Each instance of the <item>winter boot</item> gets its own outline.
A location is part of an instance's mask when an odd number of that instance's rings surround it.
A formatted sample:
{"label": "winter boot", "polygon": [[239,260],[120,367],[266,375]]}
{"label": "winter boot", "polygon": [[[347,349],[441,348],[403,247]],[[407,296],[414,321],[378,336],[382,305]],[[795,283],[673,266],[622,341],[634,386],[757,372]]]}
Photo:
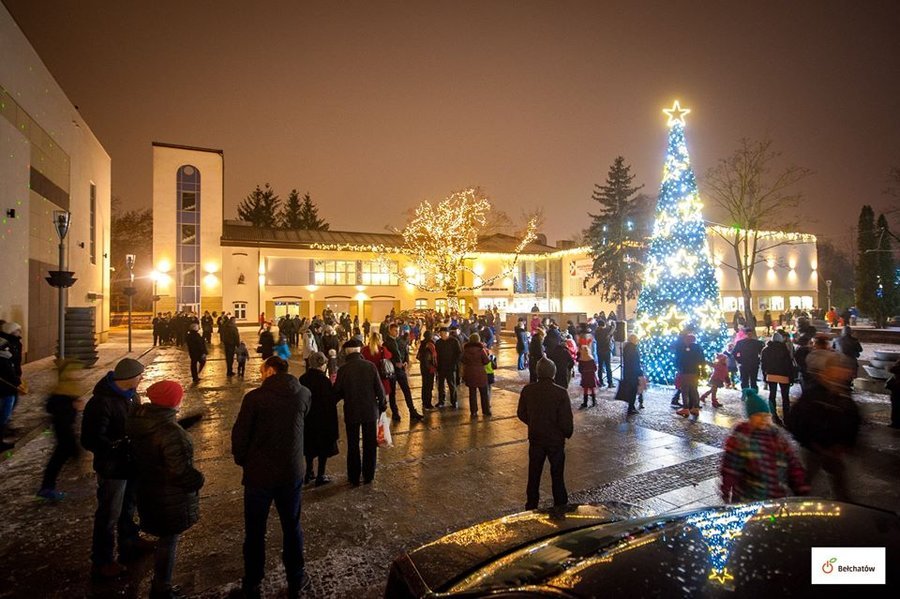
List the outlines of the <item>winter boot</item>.
{"label": "winter boot", "polygon": [[690,410],[686,408],[683,408],[678,410],[674,413],[685,418],[689,416],[690,414]]}
{"label": "winter boot", "polygon": [[593,393],[591,396],[592,406],[596,407],[597,403],[596,401],[596,397]]}

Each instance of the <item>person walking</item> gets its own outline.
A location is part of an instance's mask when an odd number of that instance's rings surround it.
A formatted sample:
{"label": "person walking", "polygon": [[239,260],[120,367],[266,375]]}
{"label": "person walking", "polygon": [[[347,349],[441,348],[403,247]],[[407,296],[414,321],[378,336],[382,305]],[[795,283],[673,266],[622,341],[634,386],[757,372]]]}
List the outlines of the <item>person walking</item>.
{"label": "person walking", "polygon": [[76,375],[85,366],[82,362],[71,359],[57,360],[58,383],[47,398],[46,410],[51,416],[56,445],[45,468],[40,489],[37,493],[38,497],[51,500],[62,500],[67,494],[56,490],[57,478],[65,462],[78,456],[80,452],[74,429],[77,412],[76,404],[81,394]]}
{"label": "person walking", "polygon": [[758,391],[758,374],[760,366],[760,355],[764,345],[757,337],[755,329],[747,326],[744,330],[746,336],[735,343],[734,352],[735,358],[739,366],[741,384],[741,388],[751,388]]}
{"label": "person walking", "polygon": [[564,478],[565,462],[565,440],[571,438],[574,430],[572,410],[567,391],[554,383],[556,367],[552,361],[541,357],[536,366],[538,381],[525,386],[520,395],[517,410],[517,418],[528,426],[529,452],[529,462],[525,509],[529,510],[538,508],[540,482],[545,460],[549,461],[552,485],[553,501],[554,506],[564,506],[569,502]]}
{"label": "person walking", "polygon": [[750,388],[742,390],[744,408],[748,419],[737,424],[725,442],[725,449],[721,465],[721,496],[726,503],[739,503],[781,498],[791,495],[805,495],[809,493],[809,486],[806,482],[804,469],[791,444],[778,427],[774,426],[770,417],[769,407],[764,399]]}
{"label": "person walking", "polygon": [[4,441],[6,429],[18,400],[18,396],[25,388],[22,376],[22,357],[21,326],[13,322],[4,322],[0,328],[0,450],[5,451],[14,447],[14,443]]}
{"label": "person walking", "polygon": [[[314,480],[317,487],[332,482],[325,474],[327,459],[338,454],[338,427],[337,398],[331,380],[325,372],[328,361],[323,352],[316,352],[309,357],[310,368],[299,379],[300,384],[309,389],[311,396],[310,409],[305,418],[304,435],[304,453],[306,460],[306,475],[304,481],[308,484]],[[314,475],[313,469],[313,461],[318,459],[318,469]]]}
{"label": "person walking", "polygon": [[136,389],[142,379],[144,367],[138,360],[124,358],[96,384],[83,412],[81,435],[82,446],[93,454],[93,466],[97,479],[97,509],[95,513],[91,548],[92,578],[101,580],[115,578],[123,574],[126,569],[114,559],[117,538],[119,561],[127,561],[152,548],[153,544],[139,536],[139,527],[134,520],[135,512],[134,483],[129,479],[133,476],[129,464],[129,449],[125,431],[128,414],[138,403]]}
{"label": "person walking", "polygon": [[676,345],[675,365],[681,376],[681,384],[680,389],[683,399],[684,407],[676,411],[676,414],[685,418],[691,415],[696,420],[700,413],[699,404],[699,394],[698,390],[700,365],[704,362],[703,350],[696,342],[696,338],[692,333],[685,336],[684,343]]}
{"label": "person walking", "polygon": [[234,359],[236,350],[242,341],[234,318],[223,315],[223,319],[220,336],[224,348],[226,365],[226,376],[234,376]]}
{"label": "person walking", "polygon": [[[377,369],[373,364],[362,357],[361,352],[363,345],[361,341],[352,337],[343,346],[346,355],[344,364],[339,368],[334,388],[337,401],[344,400],[344,417],[348,448],[347,459],[347,471],[350,484],[356,486],[360,484],[360,474],[364,483],[369,484],[374,479],[377,456],[377,422],[381,413],[385,412],[387,408],[384,388]],[[360,456],[360,436],[362,440],[362,460]]]}
{"label": "person walking", "polygon": [[426,330],[423,336],[416,355],[416,359],[419,364],[422,381],[422,401],[423,411],[434,409],[433,400],[433,394],[435,377],[437,370],[437,352],[432,334],[430,330]]}
{"label": "person walking", "polygon": [[301,507],[301,492],[304,475],[304,423],[311,404],[310,391],[288,372],[288,362],[276,356],[270,356],[260,366],[261,386],[245,395],[232,431],[232,452],[235,463],[243,468],[245,538],[243,547],[245,574],[242,583],[245,596],[253,598],[260,597],[260,585],[263,579],[265,562],[266,528],[270,506],[274,503],[279,516],[283,539],[282,559],[288,584],[288,597],[296,597],[309,586],[303,554],[303,533],[300,521]]}
{"label": "person walking", "polygon": [[408,342],[400,336],[400,326],[395,322],[388,325],[388,334],[384,341],[384,347],[394,368],[394,375],[389,380],[389,402],[395,421],[400,419],[396,398],[396,392],[398,385],[404,396],[410,419],[414,421],[423,419],[422,414],[418,412],[414,406],[408,380],[409,354]]}
{"label": "person walking", "polygon": [[723,406],[718,400],[717,395],[718,390],[727,385],[730,379],[727,364],[727,356],[723,353],[718,353],[712,365],[712,371],[709,381],[709,389],[700,396],[700,403],[705,402],[706,397],[711,396],[711,403],[713,408],[718,408]]}
{"label": "person walking", "polygon": [[[769,388],[769,401],[771,417],[775,424],[782,426],[789,419],[790,407],[790,395],[789,390],[795,374],[795,366],[789,350],[780,333],[775,333],[761,353],[761,364],[763,377]],[[776,394],[780,387],[782,402],[782,418],[778,417],[776,405]]]}
{"label": "person walking", "polygon": [[195,324],[191,324],[185,339],[188,351],[190,362],[190,369],[193,382],[196,383],[200,382],[199,374],[205,366],[208,352],[207,345],[203,338],[198,331],[199,327]]}
{"label": "person walking", "polygon": [[[637,335],[632,334],[628,336],[628,340],[623,346],[621,360],[622,372],[619,387],[615,398],[628,404],[627,415],[638,414],[635,404],[638,395],[639,379],[643,374],[641,366]],[[643,409],[643,399],[640,405]]]}
{"label": "person walking", "polygon": [[[458,341],[450,337],[448,327],[441,327],[439,331],[440,338],[435,344],[437,359],[437,370],[436,383],[438,387],[438,408],[444,407],[447,394],[449,394],[450,406],[455,409],[457,405],[457,395],[456,374],[462,351]],[[445,384],[448,390],[445,391]]]}
{"label": "person walking", "polygon": [[463,379],[469,390],[469,405],[471,418],[475,418],[478,414],[478,396],[480,393],[482,413],[486,416],[491,416],[491,411],[488,378],[485,368],[490,361],[488,352],[481,340],[479,333],[473,333],[464,347],[461,359],[461,364],[463,368]]}
{"label": "person walking", "polygon": [[212,315],[206,310],[200,320],[200,323],[202,331],[202,338],[208,345],[212,343],[212,336],[214,325],[214,321]]}
{"label": "person walking", "polygon": [[588,408],[588,401],[589,395],[593,406],[596,406],[596,388],[598,384],[597,375],[597,364],[592,355],[591,348],[587,345],[581,345],[579,352],[578,368],[580,376],[580,385],[583,391],[583,401],[580,407],[582,409]]}
{"label": "person walking", "polygon": [[258,351],[261,355],[262,360],[266,360],[270,357],[274,356],[275,350],[275,339],[270,325],[267,321],[263,326],[263,330],[259,335],[257,352]]}
{"label": "person walking", "polygon": [[235,351],[235,356],[237,364],[237,373],[238,377],[243,378],[245,377],[246,364],[249,358],[249,352],[244,341],[240,341]]}
{"label": "person walking", "polygon": [[136,407],[126,421],[126,434],[130,440],[136,475],[135,480],[136,501],[142,529],[158,538],[155,554],[154,572],[150,593],[151,599],[183,597],[172,584],[177,546],[181,535],[199,520],[199,491],[204,484],[204,475],[193,466],[193,447],[190,437],[176,419],[185,392],[180,384],[170,379],[154,383],[146,391],[150,402]]}

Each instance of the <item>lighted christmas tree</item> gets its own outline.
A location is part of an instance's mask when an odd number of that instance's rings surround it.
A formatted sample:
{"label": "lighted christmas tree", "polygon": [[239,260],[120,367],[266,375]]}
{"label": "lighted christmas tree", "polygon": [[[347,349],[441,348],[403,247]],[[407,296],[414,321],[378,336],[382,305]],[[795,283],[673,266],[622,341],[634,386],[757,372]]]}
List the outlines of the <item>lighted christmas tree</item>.
{"label": "lighted christmas tree", "polygon": [[636,330],[639,336],[644,372],[652,382],[672,384],[675,375],[673,344],[684,329],[692,330],[709,361],[725,346],[727,331],[718,303],[719,291],[707,238],[701,203],[685,140],[684,117],[689,111],[680,107],[677,100],[672,108],[663,111],[669,116],[668,147],[652,235],[645,265],[643,286],[637,302]]}

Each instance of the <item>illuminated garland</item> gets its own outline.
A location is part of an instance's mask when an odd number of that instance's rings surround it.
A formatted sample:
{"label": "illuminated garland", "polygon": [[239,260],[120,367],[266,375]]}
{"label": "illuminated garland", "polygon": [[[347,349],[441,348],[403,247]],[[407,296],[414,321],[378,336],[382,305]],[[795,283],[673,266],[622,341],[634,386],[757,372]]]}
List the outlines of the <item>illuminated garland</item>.
{"label": "illuminated garland", "polygon": [[717,581],[723,585],[727,582],[733,580],[733,575],[728,572],[727,564],[733,547],[734,540],[741,535],[745,524],[762,509],[760,504],[752,504],[731,508],[717,508],[695,514],[686,520],[686,524],[695,526],[706,543],[710,567],[709,579]]}
{"label": "illuminated garland", "polygon": [[665,112],[670,115],[668,145],[655,221],[644,272],[644,284],[637,303],[636,332],[640,336],[643,370],[652,382],[670,384],[674,382],[675,368],[672,346],[680,332],[687,328],[692,330],[709,361],[724,347],[727,331],[718,302],[719,290],[711,255],[700,199],[685,140],[683,115],[688,113],[676,103],[675,107]]}

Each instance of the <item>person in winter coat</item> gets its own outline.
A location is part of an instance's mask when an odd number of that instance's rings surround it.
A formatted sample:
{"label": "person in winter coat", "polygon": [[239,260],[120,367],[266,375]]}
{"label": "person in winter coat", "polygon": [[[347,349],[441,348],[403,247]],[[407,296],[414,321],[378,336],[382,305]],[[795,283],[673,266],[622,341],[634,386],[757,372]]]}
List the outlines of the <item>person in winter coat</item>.
{"label": "person in winter coat", "polygon": [[[264,361],[273,356],[275,352],[274,348],[275,346],[275,339],[268,322],[264,324],[263,329],[259,336],[258,343],[258,351]],[[304,347],[304,352],[306,351]]]}
{"label": "person in winter coat", "polygon": [[142,379],[144,366],[135,359],[124,358],[96,384],[83,412],[81,435],[82,446],[93,453],[93,468],[97,476],[97,508],[94,521],[91,555],[93,579],[111,579],[119,576],[126,571],[114,558],[117,536],[119,559],[124,562],[153,546],[139,537],[139,527],[134,520],[135,510],[134,485],[129,465],[128,446],[125,429],[128,415],[137,404],[136,388]]}
{"label": "person in winter coat", "polygon": [[891,409],[889,426],[892,428],[900,428],[900,359],[890,369],[891,378],[887,381],[886,386],[890,393]]}
{"label": "person in winter coat", "polygon": [[287,339],[284,335],[280,335],[278,342],[274,347],[275,355],[276,355],[286,361],[288,361],[291,355],[291,353]]}
{"label": "person in winter coat", "polygon": [[212,335],[214,326],[214,322],[213,318],[210,314],[209,311],[205,311],[203,316],[201,317],[200,322],[202,330],[202,335],[203,339],[207,344],[211,344]]}
{"label": "person in winter coat", "polygon": [[547,354],[547,358],[554,362],[556,369],[554,382],[561,387],[567,389],[570,381],[570,376],[576,362],[572,357],[565,343],[558,343],[552,345]]}
{"label": "person in winter coat", "polygon": [[538,362],[544,355],[544,348],[543,344],[544,338],[544,332],[542,328],[538,328],[533,333],[529,344],[528,361],[529,374],[530,382],[534,383],[538,381],[536,366]]}
{"label": "person in winter coat", "polygon": [[578,368],[580,376],[580,385],[583,391],[583,401],[580,408],[584,409],[588,407],[588,401],[589,395],[593,406],[596,406],[596,388],[598,383],[597,376],[597,365],[592,355],[589,345],[581,345],[578,363]]}
{"label": "person in winter coat", "polygon": [[409,414],[411,420],[422,420],[423,416],[417,411],[413,403],[412,394],[409,384],[408,376],[409,358],[409,349],[408,340],[401,335],[399,324],[395,322],[388,325],[388,334],[384,339],[384,347],[394,368],[394,376],[389,379],[388,395],[392,413],[396,422],[400,419],[396,398],[397,386],[402,391]]}
{"label": "person in winter coat", "polygon": [[723,405],[717,400],[717,391],[728,384],[730,380],[727,365],[727,357],[724,353],[716,354],[715,360],[712,365],[712,371],[709,382],[710,388],[700,396],[700,402],[705,402],[705,398],[711,395],[711,401],[712,407],[718,408]]}
{"label": "person in winter coat", "polygon": [[538,508],[540,482],[545,459],[550,462],[553,499],[554,506],[564,506],[569,502],[564,478],[565,460],[565,440],[571,438],[574,430],[572,410],[567,391],[553,382],[556,372],[556,367],[552,361],[546,358],[541,358],[536,366],[538,381],[525,386],[520,395],[517,410],[517,418],[528,426],[529,452],[529,466],[525,509],[529,510]]}
{"label": "person in winter coat", "polygon": [[524,370],[527,366],[528,332],[523,318],[519,318],[514,328],[514,334],[516,339],[517,365],[517,370]]}
{"label": "person in winter coat", "polygon": [[85,367],[82,362],[72,359],[65,359],[57,361],[58,383],[47,398],[46,410],[51,416],[56,444],[53,452],[45,468],[40,490],[36,493],[38,497],[55,501],[63,499],[67,494],[56,490],[57,476],[67,460],[78,457],[80,452],[74,429],[74,425],[77,413],[76,405],[81,394],[80,388],[75,377]]}
{"label": "person in winter coat", "polygon": [[17,403],[19,394],[23,392],[24,385],[22,377],[22,344],[21,339],[22,331],[19,324],[12,322],[4,322],[0,328],[0,450],[6,450],[14,447],[14,443],[9,443],[4,440],[6,428]]}
{"label": "person in winter coat", "polygon": [[246,364],[249,358],[249,352],[244,341],[240,341],[240,342],[236,349],[235,354],[237,365],[237,374],[240,378],[244,378],[245,374]]}
{"label": "person in winter coat", "polygon": [[190,437],[176,420],[183,396],[183,388],[176,381],[164,380],[155,383],[146,390],[150,402],[136,407],[126,421],[126,433],[130,440],[136,473],[135,482],[136,498],[142,529],[159,538],[155,554],[154,574],[150,594],[151,598],[172,598],[182,596],[171,586],[177,545],[181,535],[199,520],[199,491],[204,483],[204,476],[193,466],[193,447]]}
{"label": "person in winter coat", "polygon": [[426,330],[423,336],[416,355],[416,359],[419,364],[420,372],[422,379],[422,402],[423,410],[429,410],[434,409],[433,402],[433,394],[435,378],[437,371],[437,352],[431,331]]}
{"label": "person in winter coat", "polygon": [[[344,364],[339,368],[334,390],[338,401],[344,400],[344,418],[348,449],[347,458],[348,481],[355,486],[360,484],[360,474],[364,483],[371,483],[374,478],[377,458],[377,424],[380,414],[387,410],[386,394],[377,369],[370,361],[364,359],[361,354],[363,346],[362,341],[352,337],[343,346],[346,357]],[[360,459],[360,436],[362,440],[362,459]]]}
{"label": "person in winter coat", "polygon": [[[437,359],[437,371],[436,382],[438,389],[438,407],[442,408],[445,404],[446,396],[448,392],[451,407],[455,409],[457,405],[457,393],[456,376],[459,362],[462,352],[462,348],[456,339],[450,337],[447,327],[441,327],[439,331],[440,338],[435,344]],[[445,392],[445,383],[448,388]]]}
{"label": "person in winter coat", "polygon": [[623,345],[622,352],[622,373],[618,390],[616,396],[618,400],[625,401],[628,405],[628,409],[627,413],[630,415],[639,413],[635,407],[635,402],[638,394],[639,378],[643,375],[640,360],[640,356],[638,346],[638,337],[635,335],[629,335],[628,341]]}
{"label": "person in winter coat", "polygon": [[681,376],[681,384],[680,388],[684,403],[684,407],[675,413],[685,418],[691,415],[696,419],[699,415],[699,394],[698,390],[700,366],[705,362],[702,349],[696,342],[694,334],[687,334],[684,339],[684,343],[676,344],[675,365]]}
{"label": "person in winter coat", "polygon": [[744,331],[746,336],[735,343],[734,353],[739,366],[742,389],[747,388],[752,388],[758,391],[758,385],[757,381],[760,364],[760,354],[765,344],[758,340],[754,329],[747,327]]}
{"label": "person in winter coat", "polygon": [[742,393],[747,420],[737,424],[726,441],[721,467],[721,496],[726,503],[738,503],[780,498],[792,495],[807,495],[810,486],[806,483],[804,469],[789,440],[772,424],[768,407],[764,399],[751,389],[744,389]]}
{"label": "person in winter coat", "polygon": [[600,386],[604,386],[603,377],[604,370],[606,374],[606,383],[609,388],[614,388],[612,375],[611,362],[611,349],[612,329],[605,321],[600,320],[594,334],[596,346],[596,352],[598,363],[598,371]]}
{"label": "person in winter coat", "polygon": [[[790,396],[789,391],[794,375],[794,365],[793,360],[781,334],[776,332],[761,353],[761,362],[763,377],[769,387],[769,400],[771,417],[775,423],[782,427],[788,419],[790,411]],[[779,387],[781,391],[783,420],[778,417],[776,409],[776,395]]]}
{"label": "person in winter coat", "polygon": [[234,357],[236,349],[241,342],[240,335],[234,318],[223,315],[223,318],[220,335],[224,349],[227,369],[226,376],[234,376]]}
{"label": "person in winter coat", "polygon": [[187,333],[185,339],[190,360],[190,369],[193,382],[197,383],[200,379],[199,374],[205,366],[208,352],[206,343],[198,332],[199,326],[192,323]]}
{"label": "person in winter coat", "polygon": [[857,338],[853,336],[851,326],[844,326],[840,336],[833,341],[833,348],[837,351],[839,351],[850,359],[854,368],[853,373],[854,379],[858,370],[858,360],[863,348]]}
{"label": "person in winter coat", "polygon": [[[304,435],[304,454],[306,458],[306,470],[305,483],[315,481],[316,487],[330,483],[331,479],[325,476],[326,460],[338,454],[337,442],[339,437],[338,428],[337,399],[331,381],[325,373],[327,362],[325,355],[319,352],[310,355],[310,369],[299,378],[300,384],[309,389],[311,394],[311,407],[305,418]],[[318,469],[315,475],[313,472],[313,461],[318,458]]]}
{"label": "person in winter coat", "polygon": [[461,363],[463,367],[463,379],[469,390],[469,404],[471,417],[477,417],[478,411],[477,397],[480,393],[482,412],[486,416],[491,416],[490,395],[490,388],[488,382],[488,378],[485,367],[490,361],[487,349],[481,341],[479,333],[473,333],[463,348]]}
{"label": "person in winter coat", "polygon": [[266,527],[271,504],[275,503],[281,525],[283,540],[282,559],[287,579],[289,596],[295,597],[309,585],[303,554],[303,536],[300,520],[302,487],[304,475],[304,422],[311,406],[310,391],[288,372],[288,362],[276,356],[270,356],[260,365],[261,386],[245,395],[232,431],[232,453],[236,464],[243,468],[245,538],[243,591],[247,597],[259,597],[265,562]]}
{"label": "person in winter coat", "polygon": [[[363,358],[373,364],[376,368],[386,396],[388,396],[390,389],[390,382],[384,365],[383,360],[391,361],[392,355],[382,344],[382,338],[379,332],[372,330],[369,336],[368,344],[362,348],[361,354]],[[395,412],[395,416],[394,420],[400,420],[399,414]]]}
{"label": "person in winter coat", "polygon": [[727,388],[733,388],[736,380],[738,379],[738,367],[734,352],[734,343],[729,343],[726,348],[727,349],[722,352],[726,359],[728,378]]}

